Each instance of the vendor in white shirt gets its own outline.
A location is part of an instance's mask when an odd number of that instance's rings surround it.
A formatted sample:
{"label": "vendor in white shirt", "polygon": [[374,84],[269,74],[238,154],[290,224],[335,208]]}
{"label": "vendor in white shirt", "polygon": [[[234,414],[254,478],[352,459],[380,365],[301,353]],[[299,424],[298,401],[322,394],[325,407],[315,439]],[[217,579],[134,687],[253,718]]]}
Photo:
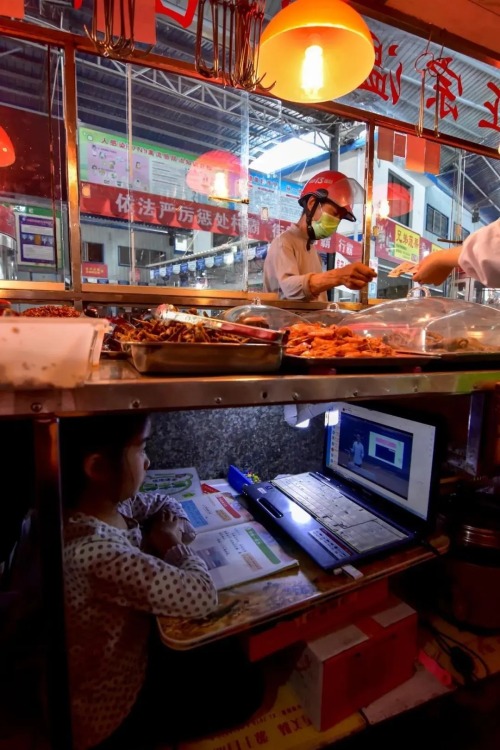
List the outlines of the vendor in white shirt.
{"label": "vendor in white shirt", "polygon": [[424,258],[413,275],[413,281],[423,284],[431,284],[438,285],[442,284],[455,268],[459,267],[468,275],[479,281],[487,287],[500,288],[500,218],[492,223],[473,232],[461,245],[447,250],[437,251]]}

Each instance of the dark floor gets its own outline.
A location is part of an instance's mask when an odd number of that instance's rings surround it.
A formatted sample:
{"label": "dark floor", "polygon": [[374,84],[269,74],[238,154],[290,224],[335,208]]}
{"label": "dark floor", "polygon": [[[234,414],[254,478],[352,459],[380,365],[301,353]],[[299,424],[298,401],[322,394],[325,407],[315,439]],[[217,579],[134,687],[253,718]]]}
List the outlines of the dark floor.
{"label": "dark floor", "polygon": [[[500,675],[496,675],[466,688],[460,688],[452,694],[447,694],[419,707],[367,729],[358,734],[330,745],[331,750],[372,750],[375,746],[390,750],[500,750]],[[0,731],[0,750],[50,750],[47,745],[38,743],[29,732],[20,732],[3,738]]]}
{"label": "dark floor", "polygon": [[404,750],[472,750],[500,750],[500,675],[496,675],[475,683],[469,687],[463,687],[400,715],[370,727],[361,733],[330,745],[337,750],[372,750],[375,744],[385,750],[399,749]]}

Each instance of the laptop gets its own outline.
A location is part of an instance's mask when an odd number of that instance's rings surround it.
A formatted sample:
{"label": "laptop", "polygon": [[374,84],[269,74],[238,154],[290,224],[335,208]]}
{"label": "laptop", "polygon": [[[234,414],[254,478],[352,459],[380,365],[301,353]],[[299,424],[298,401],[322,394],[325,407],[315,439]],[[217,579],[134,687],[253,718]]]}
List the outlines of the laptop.
{"label": "laptop", "polygon": [[322,472],[310,472],[278,477],[271,481],[244,485],[243,492],[247,498],[250,511],[295,541],[322,569],[330,571],[348,564],[353,564],[416,542],[429,531],[435,504],[438,455],[437,444],[437,423],[377,410],[350,403],[340,403],[325,415],[325,446]]}

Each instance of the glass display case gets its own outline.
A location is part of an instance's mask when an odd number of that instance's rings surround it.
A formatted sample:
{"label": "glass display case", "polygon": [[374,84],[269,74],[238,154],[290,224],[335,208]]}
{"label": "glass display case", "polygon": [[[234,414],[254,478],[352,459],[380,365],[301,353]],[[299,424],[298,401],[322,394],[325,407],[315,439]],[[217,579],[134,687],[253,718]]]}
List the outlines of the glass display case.
{"label": "glass display case", "polygon": [[258,301],[247,305],[242,305],[228,309],[220,314],[219,317],[224,320],[235,323],[241,323],[275,330],[279,330],[291,325],[302,322],[302,318],[290,311],[267,305],[260,304]]}
{"label": "glass display case", "polygon": [[366,337],[379,337],[399,351],[439,355],[479,355],[500,353],[500,310],[482,305],[461,300],[426,296],[422,297],[409,297],[380,304],[362,312],[350,316],[348,324],[353,331]]}
{"label": "glass display case", "polygon": [[302,319],[309,323],[322,324],[328,326],[334,325],[347,324],[345,318],[356,313],[351,310],[342,309],[338,304],[333,303],[323,310],[317,310],[300,313]]}

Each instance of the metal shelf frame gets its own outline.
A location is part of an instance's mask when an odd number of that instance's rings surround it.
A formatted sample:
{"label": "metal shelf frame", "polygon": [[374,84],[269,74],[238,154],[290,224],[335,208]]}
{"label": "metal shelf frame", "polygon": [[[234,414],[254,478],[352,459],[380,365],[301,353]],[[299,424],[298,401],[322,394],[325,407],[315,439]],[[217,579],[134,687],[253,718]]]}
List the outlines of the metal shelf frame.
{"label": "metal shelf frame", "polygon": [[287,374],[265,375],[166,377],[142,377],[126,360],[103,361],[83,387],[65,390],[47,389],[42,391],[22,390],[0,390],[0,417],[30,417],[48,415],[63,417],[78,416],[94,413],[127,411],[131,409],[152,411],[273,405],[295,403],[309,403],[376,398],[391,398],[432,394],[463,395],[484,388],[493,388],[500,379],[500,369],[453,371],[367,374],[361,371],[354,374],[338,375],[293,375]]}
{"label": "metal shelf frame", "polygon": [[0,390],[0,417],[29,418],[34,420],[35,496],[40,525],[43,589],[46,615],[48,659],[48,717],[52,750],[71,750],[72,744],[64,610],[64,590],[61,473],[59,442],[59,424],[61,419],[99,413],[138,410],[156,411],[321,402],[445,394],[469,394],[481,389],[493,388],[500,380],[500,368],[491,370],[418,373],[326,375],[291,375],[196,377],[143,377],[125,360],[103,360],[84,387],[65,390],[49,389],[41,391],[19,390]]}

